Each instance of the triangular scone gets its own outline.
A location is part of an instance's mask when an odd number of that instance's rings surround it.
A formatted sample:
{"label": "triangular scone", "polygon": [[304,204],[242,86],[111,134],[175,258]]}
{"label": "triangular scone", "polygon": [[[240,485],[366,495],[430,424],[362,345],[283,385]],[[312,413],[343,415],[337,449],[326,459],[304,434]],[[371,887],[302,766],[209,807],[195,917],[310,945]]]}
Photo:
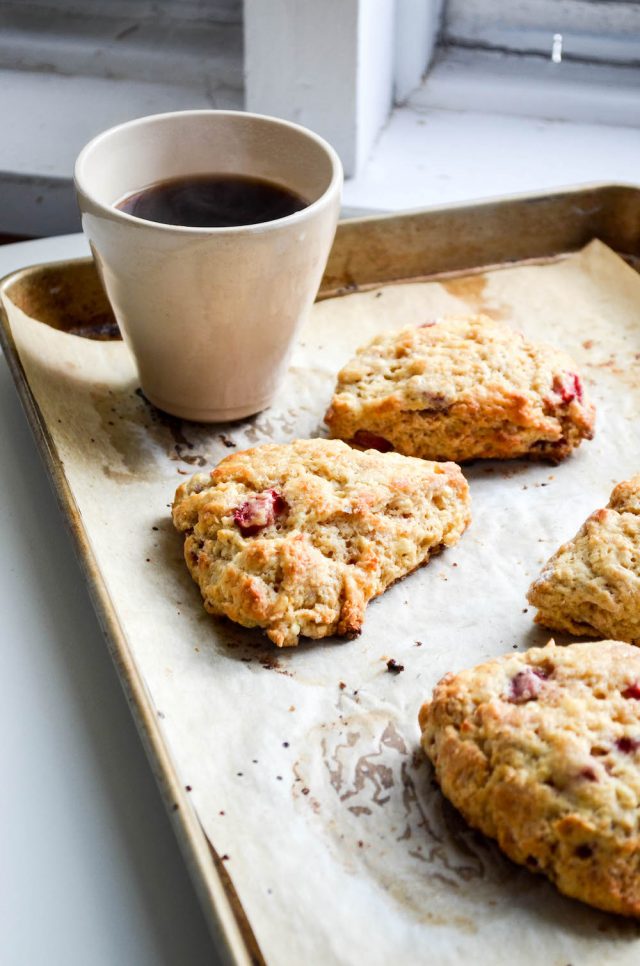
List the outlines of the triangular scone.
{"label": "triangular scone", "polygon": [[529,588],[528,601],[539,609],[535,621],[547,627],[565,630],[580,636],[605,636],[640,645],[640,474],[614,488],[607,508],[597,510],[588,518],[574,538],[560,547],[547,563],[542,572]]}
{"label": "triangular scone", "polygon": [[384,333],[362,348],[339,373],[335,393],[325,419],[332,436],[344,439],[354,445],[429,459],[463,461],[478,458],[508,458],[527,457],[558,462],[593,433],[595,410],[585,397],[582,382],[570,357],[553,347],[529,343],[512,327],[479,314],[471,317],[446,317],[415,327]]}
{"label": "triangular scone", "polygon": [[201,590],[208,612],[225,616],[247,627],[261,627],[278,646],[296,645],[300,635],[314,638],[357,633],[362,626],[366,604],[399,579],[424,564],[439,550],[455,544],[471,519],[468,486],[458,466],[452,463],[430,463],[394,454],[359,452],[338,441],[315,439],[281,445],[267,444],[228,456],[209,474],[200,473],[178,488],[172,510],[175,527],[186,534],[184,552],[188,568]]}

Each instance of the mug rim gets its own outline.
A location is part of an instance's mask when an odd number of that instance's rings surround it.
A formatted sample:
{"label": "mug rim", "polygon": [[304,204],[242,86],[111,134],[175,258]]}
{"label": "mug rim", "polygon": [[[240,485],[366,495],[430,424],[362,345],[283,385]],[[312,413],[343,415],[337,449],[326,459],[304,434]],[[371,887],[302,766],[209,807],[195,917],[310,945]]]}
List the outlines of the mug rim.
{"label": "mug rim", "polygon": [[[273,230],[303,221],[325,205],[342,186],[343,172],[341,161],[335,149],[322,137],[304,126],[270,115],[235,110],[193,109],[146,115],[117,124],[99,133],[84,146],[77,157],[74,167],[74,184],[78,198],[86,198],[92,206],[111,219],[170,233],[200,237],[225,235],[247,232],[258,233]],[[123,211],[113,205],[106,205],[97,199],[87,187],[83,177],[83,168],[89,155],[100,143],[115,133],[128,128],[138,127],[157,120],[187,116],[226,117],[248,118],[268,122],[275,126],[293,130],[317,144],[328,156],[331,166],[331,180],[321,195],[304,208],[287,216],[269,221],[245,225],[222,227],[205,227],[170,225],[141,218]]]}

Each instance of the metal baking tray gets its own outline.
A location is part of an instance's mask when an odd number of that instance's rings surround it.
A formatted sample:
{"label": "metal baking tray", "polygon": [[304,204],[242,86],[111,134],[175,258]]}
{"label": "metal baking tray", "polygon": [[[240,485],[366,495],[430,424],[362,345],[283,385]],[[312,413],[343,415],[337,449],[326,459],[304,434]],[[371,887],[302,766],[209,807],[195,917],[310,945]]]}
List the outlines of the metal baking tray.
{"label": "metal baking tray", "polygon": [[[492,266],[553,259],[580,249],[593,238],[599,238],[637,268],[640,264],[640,189],[631,186],[602,184],[382,216],[362,218],[341,222],[317,299],[329,299],[357,290],[395,282],[474,273]],[[193,807],[175,771],[148,694],[119,623],[118,614],[110,598],[52,436],[30,386],[13,341],[5,305],[0,306],[0,340],[30,424],[74,541],[76,552],[121,681],[216,942],[225,962],[239,964],[265,962],[226,867],[204,834]],[[30,316],[53,327],[96,338],[118,338],[117,328],[90,258],[29,267],[9,275],[0,282],[0,302],[6,297]]]}

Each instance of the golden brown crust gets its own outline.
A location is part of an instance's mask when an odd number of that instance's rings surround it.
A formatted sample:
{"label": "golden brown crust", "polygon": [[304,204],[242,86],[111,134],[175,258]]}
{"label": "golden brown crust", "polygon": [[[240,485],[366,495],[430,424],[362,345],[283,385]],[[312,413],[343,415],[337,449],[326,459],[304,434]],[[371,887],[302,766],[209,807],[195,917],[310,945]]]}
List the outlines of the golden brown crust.
{"label": "golden brown crust", "polygon": [[593,437],[595,410],[586,397],[574,363],[566,354],[551,347],[529,343],[511,327],[482,315],[441,318],[429,324],[381,334],[361,350],[339,373],[336,389],[325,419],[333,437],[345,439],[354,445],[371,446],[423,458],[465,461],[477,458],[532,458],[559,462],[585,439]]}
{"label": "golden brown crust", "polygon": [[539,609],[534,621],[548,627],[567,631],[580,636],[609,637],[640,645],[640,474],[614,487],[608,506],[591,514],[573,539],[561,546],[545,565],[540,575],[529,587],[528,601]]}
{"label": "golden brown crust", "polygon": [[316,638],[360,632],[367,603],[394,582],[428,561],[441,547],[454,545],[470,521],[468,486],[458,466],[451,463],[430,463],[393,454],[356,451],[338,441],[318,439],[265,445],[227,456],[209,475],[200,473],[178,488],[173,506],[173,524],[185,534],[185,560],[210,613],[226,616],[247,627],[262,627],[278,646],[296,645],[300,635]]}
{"label": "golden brown crust", "polygon": [[509,654],[441,680],[419,714],[423,748],[433,764],[443,792],[472,825],[493,838],[511,859],[549,877],[563,893],[602,909],[633,916],[640,916],[640,652],[628,644],[612,641],[556,647],[552,640],[545,648],[531,649],[525,654]]}

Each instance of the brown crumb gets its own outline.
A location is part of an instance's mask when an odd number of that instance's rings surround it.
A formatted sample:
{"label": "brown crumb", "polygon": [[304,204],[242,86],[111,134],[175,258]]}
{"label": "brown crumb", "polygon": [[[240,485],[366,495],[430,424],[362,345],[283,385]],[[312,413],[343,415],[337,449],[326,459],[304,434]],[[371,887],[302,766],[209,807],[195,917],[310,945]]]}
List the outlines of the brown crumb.
{"label": "brown crumb", "polygon": [[340,690],[344,690],[346,687],[346,683],[340,680],[339,685]]}
{"label": "brown crumb", "polygon": [[395,674],[399,674],[405,670],[404,665],[397,663],[394,658],[387,661],[387,669],[390,673]]}
{"label": "brown crumb", "polygon": [[221,856],[221,860],[224,861],[229,861],[230,858],[228,854],[224,854]]}
{"label": "brown crumb", "polygon": [[187,792],[191,792],[192,790],[192,786],[186,784],[185,789]]}
{"label": "brown crumb", "polygon": [[294,705],[291,705],[288,710],[290,711],[288,712],[295,712],[296,709]]}
{"label": "brown crumb", "polygon": [[224,810],[220,810],[222,811],[219,811],[219,815],[223,816],[225,815],[225,811]]}
{"label": "brown crumb", "polygon": [[160,529],[156,526],[152,526],[152,530],[154,531],[158,531]]}
{"label": "brown crumb", "polygon": [[423,642],[419,641],[416,641],[414,646],[419,647],[423,646]]}
{"label": "brown crumb", "polygon": [[584,349],[590,349],[592,348],[594,344],[594,340],[590,339],[586,340],[582,343]]}
{"label": "brown crumb", "polygon": [[310,791],[308,787],[304,787],[301,791],[304,796],[308,795]]}
{"label": "brown crumb", "polygon": [[225,447],[230,448],[235,448],[237,444],[227,436],[221,432],[218,437]]}

